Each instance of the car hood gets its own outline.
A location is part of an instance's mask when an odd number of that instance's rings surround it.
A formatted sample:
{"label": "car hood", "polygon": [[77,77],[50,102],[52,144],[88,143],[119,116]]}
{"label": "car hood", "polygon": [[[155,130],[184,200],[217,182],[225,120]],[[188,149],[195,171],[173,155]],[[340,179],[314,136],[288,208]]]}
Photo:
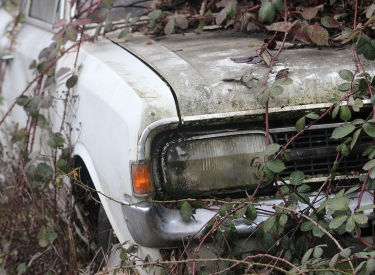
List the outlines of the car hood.
{"label": "car hood", "polygon": [[[257,64],[235,63],[232,58],[257,56],[265,36],[225,31],[215,31],[198,35],[194,34],[176,35],[157,41],[144,37],[133,37],[124,42],[117,42],[123,47],[137,56],[151,67],[169,84],[175,96],[180,114],[182,118],[192,116],[235,113],[241,112],[264,113],[265,105],[259,103],[261,87],[258,80],[268,73],[269,68],[263,61]],[[345,94],[337,89],[337,85],[346,82],[340,78],[338,72],[343,69],[355,70],[356,66],[353,60],[351,47],[347,45],[346,49],[330,48],[313,48],[309,47],[284,50],[274,64],[268,83],[273,83],[277,72],[283,69],[288,69],[289,77],[293,80],[293,84],[284,86],[284,92],[280,95],[269,100],[270,111],[282,108],[291,107],[318,105],[322,103],[327,103],[332,97],[340,97]],[[251,89],[240,82],[241,76],[251,71],[254,85]],[[370,68],[369,63],[365,62],[365,67]],[[270,54],[277,54],[274,49]]]}

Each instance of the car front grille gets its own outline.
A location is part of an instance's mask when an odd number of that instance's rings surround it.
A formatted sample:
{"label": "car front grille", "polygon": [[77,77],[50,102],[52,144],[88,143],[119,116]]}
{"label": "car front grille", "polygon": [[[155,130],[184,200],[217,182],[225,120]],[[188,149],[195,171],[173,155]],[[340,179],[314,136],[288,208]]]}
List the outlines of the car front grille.
{"label": "car front grille", "polygon": [[[323,124],[306,131],[300,136],[295,139],[287,148],[291,149],[290,156],[290,161],[285,161],[286,169],[279,175],[283,176],[287,176],[294,171],[301,171],[308,175],[316,177],[328,175],[333,167],[337,157],[336,147],[343,141],[330,138],[334,129],[339,124]],[[348,156],[342,158],[336,172],[342,175],[356,174],[356,173],[360,172],[363,166],[368,160],[361,155],[366,145],[372,142],[372,138],[365,136],[360,136],[357,142],[357,147],[354,148]],[[271,129],[273,141],[283,146],[297,133],[292,127]]]}

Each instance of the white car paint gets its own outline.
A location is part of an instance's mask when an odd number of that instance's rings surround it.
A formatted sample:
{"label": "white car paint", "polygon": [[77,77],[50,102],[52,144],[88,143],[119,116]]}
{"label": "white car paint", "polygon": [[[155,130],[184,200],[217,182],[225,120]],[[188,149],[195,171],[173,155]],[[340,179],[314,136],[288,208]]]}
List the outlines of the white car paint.
{"label": "white car paint", "polygon": [[[74,90],[73,100],[69,108],[64,127],[65,131],[73,130],[69,135],[74,148],[73,156],[80,156],[85,163],[95,186],[97,190],[118,201],[131,197],[134,203],[142,198],[133,197],[132,192],[130,169],[130,161],[137,161],[137,145],[141,134],[148,125],[156,121],[177,116],[175,103],[169,87],[149,68],[128,52],[104,38],[99,38],[98,41],[83,43],[78,54],[78,65],[82,65],[82,70],[78,73],[79,81]],[[3,86],[4,105],[0,106],[0,117],[1,119],[13,103],[35,76],[29,68],[32,61],[37,58],[40,51],[51,44],[53,33],[51,25],[49,31],[27,22],[17,35],[17,46],[14,54],[14,58],[6,67],[6,74]],[[103,206],[120,242],[133,241],[126,224],[120,204],[100,195]],[[51,95],[55,97],[54,106],[49,113],[54,131],[58,132],[61,124],[61,115],[63,111],[63,102],[66,77],[56,80],[59,85],[55,93]],[[19,128],[23,128],[27,120],[24,110],[20,106],[16,106],[2,128],[6,133],[1,135],[1,142],[6,145],[9,132],[15,122],[20,124]],[[62,67],[73,68],[77,53],[75,49],[58,61],[57,71]],[[152,260],[156,260],[160,256],[157,249],[145,249],[140,247],[138,253],[142,258],[149,254]],[[11,18],[4,10],[0,8],[0,27],[2,31]],[[5,50],[9,40],[2,37],[0,48]],[[39,144],[42,148],[46,148],[43,144]]]}

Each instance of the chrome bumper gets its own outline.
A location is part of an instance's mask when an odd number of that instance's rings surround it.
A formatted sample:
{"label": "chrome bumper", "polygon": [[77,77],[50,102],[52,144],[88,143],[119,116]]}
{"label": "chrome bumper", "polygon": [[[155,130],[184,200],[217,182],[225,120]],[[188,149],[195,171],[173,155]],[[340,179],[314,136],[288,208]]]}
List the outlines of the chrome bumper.
{"label": "chrome bumper", "polygon": [[[122,210],[129,230],[135,242],[144,247],[159,248],[169,248],[181,246],[185,242],[190,240],[196,244],[201,236],[201,231],[209,220],[217,213],[218,207],[217,210],[197,209],[190,221],[183,220],[178,209],[170,209],[165,207],[159,203],[144,203],[136,205],[129,205],[131,204],[123,200]],[[254,232],[258,224],[266,220],[275,211],[271,205],[277,205],[281,203],[281,199],[261,201],[269,205],[255,206],[259,209],[257,218],[254,224],[243,218],[233,220],[233,223],[236,227],[240,238],[246,238]],[[348,197],[351,198],[349,207],[354,210],[357,205],[357,199],[358,193],[353,193]],[[362,205],[372,204],[371,198],[366,192],[362,199]],[[300,202],[299,207],[302,210],[308,206]],[[319,206],[322,201],[318,199],[315,207]],[[367,210],[365,214],[369,215],[372,210]],[[269,215],[263,214],[268,212]]]}

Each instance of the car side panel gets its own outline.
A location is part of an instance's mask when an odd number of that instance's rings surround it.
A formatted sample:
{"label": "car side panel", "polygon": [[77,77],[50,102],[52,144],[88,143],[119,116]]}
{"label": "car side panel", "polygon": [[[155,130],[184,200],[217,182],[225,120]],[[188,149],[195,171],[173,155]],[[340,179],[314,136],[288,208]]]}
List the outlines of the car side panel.
{"label": "car side panel", "polygon": [[[137,146],[139,137],[143,130],[152,122],[168,117],[176,117],[176,107],[171,93],[167,85],[146,66],[130,54],[104,38],[94,43],[86,43],[81,48],[77,64],[82,64],[82,69],[78,74],[79,78],[66,119],[66,130],[71,131],[72,143],[74,147],[74,154],[80,155],[89,169],[90,174],[96,174],[94,181],[96,188],[111,199],[101,197],[104,208],[121,243],[131,239],[121,210],[121,206],[117,201],[121,201],[125,198],[135,202],[143,199],[132,198],[131,176],[129,166],[131,161],[137,160]],[[75,61],[75,55],[73,52],[61,61],[58,67],[67,67],[71,68]],[[57,98],[63,98],[67,90],[64,83],[60,86]],[[62,100],[57,100],[57,114],[61,114],[63,110]],[[55,116],[53,125],[57,131],[61,121],[59,116]]]}

